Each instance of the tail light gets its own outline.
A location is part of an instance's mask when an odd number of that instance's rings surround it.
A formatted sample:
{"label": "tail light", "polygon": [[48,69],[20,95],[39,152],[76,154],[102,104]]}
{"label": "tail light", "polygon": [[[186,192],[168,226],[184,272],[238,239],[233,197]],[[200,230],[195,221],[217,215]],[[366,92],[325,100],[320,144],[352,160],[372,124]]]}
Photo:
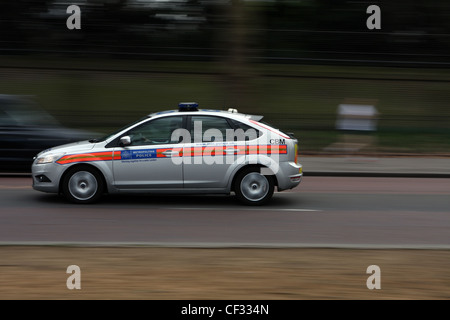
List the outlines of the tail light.
{"label": "tail light", "polygon": [[295,146],[294,150],[295,156],[295,163],[299,163],[297,162],[298,158],[298,143],[296,143]]}

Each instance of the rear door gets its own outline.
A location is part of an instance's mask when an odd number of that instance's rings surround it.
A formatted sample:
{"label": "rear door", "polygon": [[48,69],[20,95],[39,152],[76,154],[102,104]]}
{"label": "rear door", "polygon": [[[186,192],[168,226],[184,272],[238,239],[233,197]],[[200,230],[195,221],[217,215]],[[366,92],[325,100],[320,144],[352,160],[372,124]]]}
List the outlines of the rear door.
{"label": "rear door", "polygon": [[237,163],[245,161],[245,141],[236,141],[232,138],[226,138],[232,136],[234,130],[233,126],[227,118],[219,116],[205,115],[193,115],[188,117],[188,129],[190,130],[191,142],[185,145],[183,151],[184,173],[183,172],[185,188],[225,188],[233,166]]}

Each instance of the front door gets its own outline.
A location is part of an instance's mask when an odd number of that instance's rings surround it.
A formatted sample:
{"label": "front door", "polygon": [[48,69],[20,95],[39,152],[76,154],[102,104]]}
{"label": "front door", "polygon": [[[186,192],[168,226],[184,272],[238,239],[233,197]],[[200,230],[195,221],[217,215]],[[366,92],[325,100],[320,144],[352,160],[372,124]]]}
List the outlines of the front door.
{"label": "front door", "polygon": [[183,187],[183,164],[173,158],[180,156],[182,149],[178,139],[172,142],[172,134],[174,130],[182,128],[183,124],[183,116],[171,116],[157,119],[150,120],[126,132],[123,136],[130,136],[131,144],[121,147],[114,148],[114,157],[118,160],[113,161],[113,167],[115,186],[119,189],[175,189]]}

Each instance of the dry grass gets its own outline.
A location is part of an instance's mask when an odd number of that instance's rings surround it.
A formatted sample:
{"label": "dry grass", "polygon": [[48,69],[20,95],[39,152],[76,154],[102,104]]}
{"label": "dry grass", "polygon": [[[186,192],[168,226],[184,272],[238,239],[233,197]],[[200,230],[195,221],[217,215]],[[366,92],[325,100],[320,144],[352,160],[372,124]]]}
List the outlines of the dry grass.
{"label": "dry grass", "polygon": [[[254,248],[226,249],[164,248],[145,247],[137,248],[5,246],[0,248],[0,299],[6,300],[13,299],[61,299],[65,300],[80,299],[96,300],[101,299],[191,300],[228,299],[280,300],[345,299],[439,299],[445,300],[450,298],[450,250],[380,250],[326,249],[258,249]],[[367,277],[366,270],[369,265],[378,265],[381,269],[381,290],[369,290],[366,285]],[[81,290],[68,290],[65,282],[69,276],[66,272],[68,265],[78,265],[81,270]]]}

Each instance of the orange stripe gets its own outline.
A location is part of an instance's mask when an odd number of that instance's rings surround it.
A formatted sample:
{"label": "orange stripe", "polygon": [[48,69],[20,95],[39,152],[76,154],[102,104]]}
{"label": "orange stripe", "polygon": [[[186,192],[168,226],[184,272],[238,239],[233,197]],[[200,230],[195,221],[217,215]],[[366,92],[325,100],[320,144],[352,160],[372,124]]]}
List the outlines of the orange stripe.
{"label": "orange stripe", "polygon": [[[167,158],[162,152],[175,149],[180,150],[179,156],[192,156],[215,155],[227,155],[224,149],[234,148],[232,149],[241,150],[236,153],[240,155],[247,154],[251,155],[258,154],[287,154],[287,145],[252,145],[248,146],[216,146],[196,147],[184,148],[183,150],[180,148],[166,148],[156,149],[157,158]],[[101,152],[78,154],[64,156],[56,162],[60,164],[64,164],[80,162],[97,161],[121,160],[121,152],[114,152]]]}
{"label": "orange stripe", "polygon": [[[56,162],[60,164],[64,164],[77,162],[98,161],[104,161],[113,160],[113,152],[98,152],[94,153],[90,153],[80,154],[68,155],[63,157],[57,161]],[[114,156],[114,159],[120,159],[120,152],[119,154]]]}
{"label": "orange stripe", "polygon": [[227,155],[224,149],[234,149],[239,150],[236,154],[242,155],[245,154],[287,154],[287,145],[265,145],[261,146],[255,145],[257,146],[216,146],[198,147],[194,147],[184,148],[184,152],[183,155],[188,156],[202,156],[206,154],[209,155]]}

